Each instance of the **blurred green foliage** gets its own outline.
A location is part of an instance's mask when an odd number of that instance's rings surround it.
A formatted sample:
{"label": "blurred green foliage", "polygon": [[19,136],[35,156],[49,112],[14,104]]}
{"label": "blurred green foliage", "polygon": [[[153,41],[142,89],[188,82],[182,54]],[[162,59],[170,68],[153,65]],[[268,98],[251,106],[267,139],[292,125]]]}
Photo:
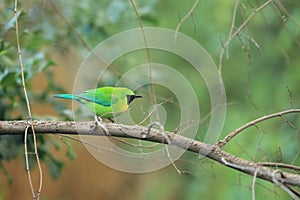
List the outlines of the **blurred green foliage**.
{"label": "blurred green foliage", "polygon": [[[24,119],[28,118],[25,99],[21,79],[21,72],[17,50],[15,31],[15,17],[12,10],[15,3],[8,1],[2,1],[0,8],[1,11],[0,16],[1,20],[0,27],[0,112],[0,120]],[[30,14],[35,8],[33,5],[28,11],[19,11],[17,15],[20,24],[20,30],[21,52],[23,59],[25,81],[27,88],[30,101],[34,101],[44,103],[48,101],[49,92],[58,92],[65,91],[53,81],[52,74],[47,68],[52,67],[56,64],[49,56],[48,52],[44,49],[50,42],[50,38],[47,40],[44,36],[47,30],[41,27],[27,25],[33,23]],[[58,178],[60,174],[63,164],[63,162],[52,156],[51,149],[55,148],[56,150],[60,149],[59,141],[49,139],[45,136],[37,135],[37,142],[39,155],[42,161],[44,161],[50,174],[54,178]],[[0,137],[0,165],[10,182],[14,181],[5,170],[3,165],[3,161],[9,161],[23,154],[24,150],[24,136],[12,136],[6,135]],[[42,73],[44,74],[48,82],[46,87],[39,93],[33,93],[31,90],[32,86],[31,82],[36,75]],[[32,135],[28,138],[29,152],[34,152]],[[72,148],[70,147],[65,154],[73,160]],[[32,168],[35,164],[35,157],[29,156],[30,165]],[[34,116],[34,119],[39,119],[39,116]]]}
{"label": "blurred green foliage", "polygon": [[[290,108],[292,104],[295,109],[300,107],[300,56],[300,1],[287,0],[280,2],[274,1],[253,17],[246,26],[230,44],[227,59],[225,54],[222,63],[222,77],[225,85],[228,105],[226,120],[221,137],[249,121],[258,117]],[[67,0],[63,1],[22,2],[18,16],[20,27],[20,37],[25,69],[25,77],[31,99],[49,104],[49,94],[65,91],[53,81],[53,75],[49,69],[56,64],[51,57],[51,51],[67,51],[73,46],[83,56],[89,52],[88,46],[92,48],[102,41],[119,32],[139,27],[139,22],[129,2],[121,0],[103,1],[88,0],[79,2]],[[139,199],[251,199],[251,191],[252,177],[237,172],[206,159],[202,160],[191,153],[187,153],[176,163],[180,169],[190,172],[179,176],[171,166],[165,176],[160,175],[142,184],[139,189]],[[295,113],[284,117],[295,125],[296,129],[280,118],[272,119],[246,130],[225,147],[225,150],[248,160],[281,162],[299,165],[299,132],[300,118]],[[0,81],[0,120],[26,119],[27,115],[20,77],[20,71],[16,46],[13,7],[13,2],[6,0],[0,0]],[[181,26],[179,30],[201,43],[218,65],[220,51],[229,34],[235,1],[223,0],[225,1],[201,1],[193,13]],[[154,26],[175,29],[179,21],[192,7],[193,1],[185,2],[177,0],[159,1],[136,0],[136,5],[144,26]],[[210,111],[210,97],[201,76],[197,76],[184,60],[159,51],[151,50],[151,61],[172,66],[188,77],[200,103],[201,117],[208,115]],[[60,149],[57,141],[38,136],[38,146],[40,157],[47,165],[47,169],[54,178],[59,178],[63,163],[52,156],[50,149]],[[20,155],[23,150],[23,137],[2,136],[0,140],[0,161],[8,161]],[[113,63],[112,68],[117,71],[123,73],[140,64],[148,63],[144,51],[127,55]],[[256,190],[256,199],[289,199],[285,193],[275,186],[257,179]],[[240,1],[237,11],[234,32],[254,10],[265,2],[261,0]],[[48,87],[40,94],[31,93],[31,80],[38,73],[46,74]],[[164,102],[165,108],[169,113],[166,129],[175,129],[178,121],[176,102]],[[163,88],[156,86],[159,104],[172,95]],[[112,70],[111,74],[104,78],[100,84],[113,85],[118,78],[119,74],[114,74]],[[201,123],[196,139],[202,140],[210,119]],[[64,104],[50,102],[60,113],[64,115]],[[144,102],[137,106],[147,111],[150,107]],[[74,153],[68,148],[66,155],[74,159]],[[18,116],[12,113],[18,109]],[[81,39],[85,40],[86,44],[82,43]],[[146,99],[151,98],[150,94]]]}

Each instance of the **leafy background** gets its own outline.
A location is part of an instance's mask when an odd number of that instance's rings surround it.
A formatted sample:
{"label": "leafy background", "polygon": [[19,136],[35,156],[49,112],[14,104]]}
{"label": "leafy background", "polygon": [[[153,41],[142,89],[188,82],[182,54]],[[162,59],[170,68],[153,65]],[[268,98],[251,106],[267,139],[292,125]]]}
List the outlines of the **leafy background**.
{"label": "leafy background", "polygon": [[[18,14],[22,52],[24,60],[26,82],[28,87],[34,119],[50,119],[71,120],[71,103],[53,100],[51,96],[56,93],[71,92],[77,70],[89,50],[105,39],[119,32],[139,27],[139,22],[129,2],[124,0],[102,1],[88,0],[79,2],[69,1],[54,1],[28,1],[20,2]],[[208,199],[251,199],[251,191],[252,177],[237,172],[206,159],[199,159],[196,155],[186,152],[176,163],[179,169],[187,172],[179,176],[173,166],[161,170],[145,174],[129,174],[113,170],[100,163],[89,154],[82,144],[56,135],[38,136],[38,146],[40,158],[43,162],[44,176],[42,199]],[[225,124],[221,137],[249,121],[258,117],[293,107],[299,107],[300,41],[300,1],[275,1],[256,14],[230,45],[229,58],[222,61],[222,76],[225,85],[228,105]],[[273,119],[262,123],[245,131],[224,149],[247,160],[281,162],[299,165],[299,117],[293,114],[286,117],[296,128],[291,127],[280,118]],[[15,36],[14,2],[6,0],[0,0],[0,120],[26,119],[27,115],[24,97],[22,90]],[[200,43],[218,64],[220,51],[229,33],[235,2],[227,0],[221,1],[201,1],[193,13],[182,25],[180,30]],[[24,166],[23,136],[0,136],[0,165],[2,169],[0,183],[0,199],[30,199],[30,192]],[[177,0],[137,0],[136,5],[144,26],[151,26],[175,29],[179,21],[192,7],[193,1],[185,2]],[[208,114],[210,108],[209,95],[201,77],[196,76],[185,63],[163,52],[152,52],[152,61],[173,66],[189,77],[199,99],[202,117]],[[285,193],[275,186],[266,182],[257,180],[256,188],[256,199],[289,199]],[[236,27],[237,29],[254,10],[265,2],[260,0],[241,1],[237,10]],[[125,71],[138,64],[148,62],[144,51],[117,61],[113,66],[116,70]],[[113,84],[118,76],[112,73],[100,84],[107,85]],[[207,129],[207,121],[200,126],[196,139],[204,138],[201,134]],[[157,95],[161,97],[168,96],[166,90],[157,88]],[[39,177],[35,166],[32,171],[36,184]],[[178,120],[175,114],[168,122],[170,126]],[[140,104],[147,110],[147,98]],[[173,105],[166,104],[171,111]],[[31,160],[32,166],[34,162],[33,156]]]}

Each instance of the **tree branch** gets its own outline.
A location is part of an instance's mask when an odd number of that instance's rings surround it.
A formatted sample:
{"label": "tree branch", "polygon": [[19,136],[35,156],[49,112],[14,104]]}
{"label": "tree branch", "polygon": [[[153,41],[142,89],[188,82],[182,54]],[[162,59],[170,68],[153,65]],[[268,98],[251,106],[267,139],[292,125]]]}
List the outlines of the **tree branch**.
{"label": "tree branch", "polygon": [[[151,128],[149,132],[147,127],[138,126],[136,125],[132,126],[120,124],[104,123],[112,137],[134,138],[159,143],[166,144],[166,140],[164,138],[166,135],[170,140],[172,145],[184,149],[188,146],[187,150],[216,161],[226,166],[237,170],[252,176],[256,175],[256,177],[276,184],[279,182],[287,185],[300,187],[300,175],[281,171],[277,169],[275,170],[269,167],[263,166],[257,163],[242,159],[222,150],[216,145],[206,144],[183,136],[166,131],[163,133],[159,130]],[[98,136],[105,136],[102,130],[96,127],[95,122],[85,122],[63,121],[32,121],[35,128],[35,132],[41,134],[53,133],[68,134],[76,134]],[[19,135],[23,134],[27,126],[27,121],[23,120],[18,121],[0,121],[0,135]],[[33,131],[28,130],[28,135]],[[145,134],[149,137],[144,138]],[[125,133],[131,133],[129,135]]]}
{"label": "tree branch", "polygon": [[246,124],[235,130],[227,135],[224,139],[219,141],[217,144],[220,147],[222,147],[227,143],[234,137],[244,130],[250,127],[251,126],[255,125],[260,122],[276,117],[282,117],[286,123],[288,123],[290,126],[296,128],[290,122],[283,118],[283,114],[284,115],[292,113],[299,113],[300,111],[300,109],[288,109],[290,110],[286,110],[279,112],[275,113],[265,116],[261,117],[249,122]]}

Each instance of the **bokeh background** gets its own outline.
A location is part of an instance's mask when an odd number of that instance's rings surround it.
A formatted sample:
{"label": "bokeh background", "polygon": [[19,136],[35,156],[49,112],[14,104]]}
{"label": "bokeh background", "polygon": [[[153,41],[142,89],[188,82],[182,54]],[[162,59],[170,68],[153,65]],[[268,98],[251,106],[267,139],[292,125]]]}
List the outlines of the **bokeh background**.
{"label": "bokeh background", "polygon": [[[25,69],[25,75],[34,119],[72,120],[72,103],[68,101],[57,101],[51,97],[54,93],[72,92],[77,70],[92,48],[109,37],[120,32],[139,27],[139,21],[129,1],[120,0],[104,1],[87,0],[83,1],[31,1],[19,2],[18,14],[20,38]],[[42,199],[206,199],[251,199],[251,191],[252,177],[223,166],[208,159],[200,159],[197,155],[187,152],[176,162],[177,167],[185,173],[180,176],[172,165],[158,171],[144,174],[133,174],[116,171],[104,165],[90,155],[80,142],[56,135],[50,134],[45,136],[38,136],[38,146],[44,173]],[[300,2],[291,0],[279,1],[269,3],[253,16],[247,24],[231,42],[222,60],[222,76],[226,90],[227,104],[226,121],[220,138],[251,120],[272,113],[300,106],[300,56]],[[300,119],[298,114],[290,114],[283,119],[277,118],[269,120],[247,129],[223,149],[247,160],[278,162],[299,165],[299,131]],[[15,36],[14,1],[0,0],[0,120],[26,119],[27,115],[24,97],[20,81],[20,73]],[[189,17],[181,24],[180,31],[193,38],[203,46],[218,65],[220,52],[228,37],[234,13],[235,1],[225,0],[221,1],[200,1]],[[0,199],[32,199],[24,165],[23,136],[1,136],[0,143]],[[195,1],[164,0],[136,0],[135,4],[143,25],[166,28],[175,30],[179,22],[191,9]],[[209,123],[210,97],[202,78],[184,60],[166,52],[150,50],[151,61],[168,65],[179,71],[189,79],[198,98],[202,121],[199,122],[199,130],[195,139],[202,140]],[[102,79],[99,85],[113,85],[119,79],[119,74],[128,71],[131,67],[148,62],[146,51],[138,51],[120,58],[110,66],[111,71]],[[176,101],[165,101],[173,95],[165,88],[155,86],[158,102],[162,104],[169,113],[166,129],[171,131],[177,126],[179,110]],[[255,10],[268,1],[253,0],[239,2],[236,11],[234,33]],[[290,199],[281,189],[265,181],[257,180],[256,189],[256,199]],[[142,110],[148,111],[152,102],[150,94],[136,105],[134,111],[141,114],[133,117],[138,120],[144,117]],[[38,185],[38,175],[36,167],[31,169],[34,185]],[[139,91],[148,95],[149,87],[145,86]],[[143,125],[150,124],[147,119]],[[32,156],[31,165],[35,164]]]}

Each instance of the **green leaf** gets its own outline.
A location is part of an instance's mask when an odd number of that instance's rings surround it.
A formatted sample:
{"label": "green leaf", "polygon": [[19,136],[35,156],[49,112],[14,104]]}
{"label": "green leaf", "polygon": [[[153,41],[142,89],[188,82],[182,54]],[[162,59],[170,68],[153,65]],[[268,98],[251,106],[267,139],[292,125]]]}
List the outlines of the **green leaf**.
{"label": "green leaf", "polygon": [[20,152],[20,146],[21,148],[22,139],[21,141],[22,136],[16,136],[6,135],[2,135],[4,136],[0,136],[0,160],[6,160],[8,161],[18,156]]}
{"label": "green leaf", "polygon": [[0,50],[0,56],[6,55],[5,54],[9,51],[5,50]]}
{"label": "green leaf", "polygon": [[68,145],[68,147],[66,151],[66,155],[70,160],[74,160],[76,157],[76,155],[72,147],[73,146]]}
{"label": "green leaf", "polygon": [[15,84],[16,78],[16,72],[5,70],[3,74],[1,75],[0,76],[0,86],[2,87],[6,87],[13,84],[14,82]]}
{"label": "green leaf", "polygon": [[64,165],[65,164],[61,161],[54,158],[49,154],[48,154],[47,158],[45,160],[46,166],[48,171],[52,178],[56,179],[59,178],[60,175],[63,167]]}
{"label": "green leaf", "polygon": [[47,61],[42,61],[39,66],[37,71],[40,73],[46,71],[44,70],[48,69],[48,67],[56,65],[55,64],[55,62],[51,60],[45,60]]}

